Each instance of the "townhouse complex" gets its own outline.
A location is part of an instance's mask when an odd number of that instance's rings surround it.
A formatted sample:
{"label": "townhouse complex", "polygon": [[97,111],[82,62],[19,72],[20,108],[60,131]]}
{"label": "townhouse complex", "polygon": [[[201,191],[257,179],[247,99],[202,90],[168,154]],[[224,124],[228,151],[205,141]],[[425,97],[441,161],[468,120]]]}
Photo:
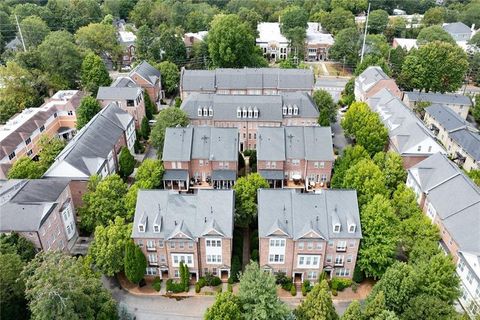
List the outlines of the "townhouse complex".
{"label": "townhouse complex", "polygon": [[371,97],[378,93],[381,89],[388,89],[395,97],[401,98],[401,91],[396,84],[394,79],[391,79],[380,67],[376,66],[371,66],[366,69],[358,76],[355,79],[354,90],[355,100],[365,102]]}
{"label": "townhouse complex", "polygon": [[310,191],[320,188],[324,188],[329,184],[334,160],[334,154],[330,127],[310,126],[288,126],[284,127],[261,127],[258,129],[257,142],[257,169],[260,175],[267,180],[272,188],[296,188],[302,190]]}
{"label": "townhouse complex", "polygon": [[444,94],[440,93],[424,92],[404,92],[403,99],[404,103],[412,109],[414,109],[421,103],[425,103],[429,105],[441,105],[450,108],[453,112],[457,113],[459,117],[465,120],[467,117],[469,110],[472,105],[470,98],[466,96],[458,94]]}
{"label": "townhouse complex", "polygon": [[459,300],[465,310],[472,316],[480,312],[480,237],[480,188],[473,183],[458,167],[443,154],[436,153],[408,170],[407,184],[416,194],[418,203],[425,214],[439,227],[441,238],[440,244],[444,251],[452,255],[457,266],[457,272],[461,281],[461,296]]}
{"label": "townhouse complex", "polygon": [[19,114],[10,119],[6,124],[0,127],[0,180],[7,178],[8,171],[17,160],[24,156],[35,158],[40,150],[38,144],[42,136],[47,136],[48,138],[59,137],[69,141],[76,132],[76,111],[84,94],[80,91],[74,90],[59,91],[50,98],[40,107],[25,109]]}
{"label": "townhouse complex", "polygon": [[258,218],[260,267],[267,271],[275,273],[280,272],[291,275],[296,284],[305,280],[316,281],[321,272],[325,271],[328,277],[352,277],[357,255],[360,240],[362,236],[356,190],[323,190],[319,193],[299,193],[291,189],[259,189],[258,194]]}
{"label": "townhouse complex", "polygon": [[238,132],[237,128],[191,127],[184,128],[167,128],[165,135],[165,140],[162,157],[165,170],[163,178],[165,189],[173,189],[181,191],[188,191],[189,189],[208,188],[223,189],[232,187],[237,178],[239,153]]}
{"label": "townhouse complex", "polygon": [[225,282],[230,276],[235,198],[232,190],[207,190],[203,189],[194,194],[185,194],[170,190],[139,190],[137,200],[132,233],[132,238],[145,254],[148,264],[145,275],[158,276],[162,279],[179,278],[179,265],[182,260],[189,268],[191,278],[197,280],[208,273],[218,276]]}

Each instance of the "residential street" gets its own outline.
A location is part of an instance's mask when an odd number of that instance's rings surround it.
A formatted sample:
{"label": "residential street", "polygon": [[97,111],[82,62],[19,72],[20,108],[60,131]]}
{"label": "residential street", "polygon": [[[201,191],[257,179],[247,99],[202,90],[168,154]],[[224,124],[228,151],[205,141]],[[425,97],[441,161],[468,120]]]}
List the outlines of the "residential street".
{"label": "residential street", "polygon": [[341,119],[342,117],[340,113],[338,111],[337,116],[337,121],[331,125],[332,133],[334,134],[333,141],[334,148],[338,149],[339,150],[339,154],[341,154],[345,148],[347,146],[352,143],[350,142],[348,138],[345,137],[343,129],[340,124]]}

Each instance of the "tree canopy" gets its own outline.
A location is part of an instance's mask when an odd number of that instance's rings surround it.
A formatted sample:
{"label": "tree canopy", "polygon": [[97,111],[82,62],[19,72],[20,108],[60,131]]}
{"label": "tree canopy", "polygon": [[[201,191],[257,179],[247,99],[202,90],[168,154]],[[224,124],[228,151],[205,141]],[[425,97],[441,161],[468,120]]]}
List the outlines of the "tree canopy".
{"label": "tree canopy", "polygon": [[90,96],[85,96],[81,101],[80,105],[76,111],[77,120],[76,125],[78,131],[85,126],[101,109],[101,105],[94,97]]}
{"label": "tree canopy", "polygon": [[421,45],[436,41],[441,41],[449,43],[453,45],[456,45],[455,41],[451,35],[440,26],[436,25],[432,25],[434,26],[427,27],[422,29],[419,34],[417,38],[417,41],[418,45]]}
{"label": "tree canopy", "polygon": [[27,48],[32,49],[38,46],[45,38],[50,32],[50,28],[48,26],[45,21],[43,21],[40,17],[36,16],[29,16],[21,21],[20,26],[22,31],[23,39]]}
{"label": "tree canopy", "polygon": [[143,279],[147,265],[146,259],[142,251],[132,240],[127,240],[125,246],[124,265],[125,273],[126,277],[133,283],[137,284]]}
{"label": "tree canopy", "polygon": [[389,16],[387,11],[381,9],[377,9],[370,12],[369,16],[368,27],[368,31],[375,34],[379,34],[383,33],[386,29],[389,21]]}
{"label": "tree canopy", "polygon": [[312,97],[319,110],[320,114],[319,113],[318,123],[322,126],[330,126],[330,124],[336,120],[336,113],[337,111],[336,106],[330,93],[325,90],[318,90],[314,92],[313,97]]}
{"label": "tree canopy", "polygon": [[25,286],[23,279],[20,279],[19,276],[25,265],[25,263],[17,253],[2,253],[0,255],[0,303],[2,307],[0,310],[0,317],[3,319],[28,319],[28,310],[26,301],[24,296]]}
{"label": "tree canopy", "polygon": [[179,126],[184,126],[188,125],[189,121],[187,114],[182,110],[178,108],[168,108],[161,110],[157,117],[157,121],[153,127],[151,133],[151,141],[153,146],[159,150],[157,151],[161,154],[163,151],[163,147],[165,135],[166,128]]}
{"label": "tree canopy", "polygon": [[214,304],[210,307],[207,310],[204,317],[205,320],[235,320],[240,319],[242,314],[238,299],[236,296],[229,292],[226,292],[217,294]]}
{"label": "tree canopy", "polygon": [[235,203],[236,207],[235,214],[235,220],[236,224],[246,227],[255,220],[257,213],[257,190],[261,188],[270,188],[268,183],[259,173],[252,173],[245,177],[240,177],[234,185],[235,195],[236,200]]}
{"label": "tree canopy", "polygon": [[136,161],[135,159],[132,155],[127,147],[122,147],[119,157],[119,173],[121,177],[125,179],[133,173]]}
{"label": "tree canopy", "polygon": [[93,53],[88,53],[83,60],[81,68],[81,83],[84,90],[92,93],[93,96],[96,96],[99,86],[109,86],[112,81],[110,77],[107,69],[104,63],[101,58],[97,55]]}
{"label": "tree canopy", "polygon": [[176,91],[179,84],[180,77],[180,73],[178,67],[173,63],[169,61],[164,61],[156,65],[156,68],[161,72],[162,78],[161,77],[162,83],[162,87],[168,94],[172,94]]}
{"label": "tree canopy", "polygon": [[335,43],[330,47],[329,54],[330,58],[339,61],[345,61],[346,64],[351,65],[356,65],[359,60],[359,53],[361,46],[360,35],[356,28],[352,27],[339,31],[335,38]]}
{"label": "tree canopy", "polygon": [[315,285],[295,311],[296,318],[299,320],[322,319],[323,320],[335,320],[339,318],[336,312],[332,301],[330,292],[328,284],[326,280],[324,280],[319,283]]}

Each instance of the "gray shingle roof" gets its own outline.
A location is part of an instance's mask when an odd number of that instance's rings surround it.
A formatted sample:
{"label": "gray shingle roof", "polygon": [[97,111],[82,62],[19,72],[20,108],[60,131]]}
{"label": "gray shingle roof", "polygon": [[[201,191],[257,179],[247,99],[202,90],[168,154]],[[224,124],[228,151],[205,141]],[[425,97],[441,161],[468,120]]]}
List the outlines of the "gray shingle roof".
{"label": "gray shingle roof", "polygon": [[472,32],[470,28],[462,22],[457,22],[453,23],[449,23],[444,25],[443,28],[446,31],[451,34],[469,34]]}
{"label": "gray shingle roof", "polygon": [[428,101],[434,104],[446,104],[467,105],[471,107],[472,103],[469,97],[463,95],[457,94],[450,94],[434,93],[416,92],[413,91],[409,92],[404,93],[410,101]]}
{"label": "gray shingle roof", "polygon": [[[217,226],[218,228],[217,232],[222,233],[226,238],[231,238],[233,232],[234,204],[235,198],[232,190],[205,190],[201,189],[195,194],[178,194],[177,192],[169,190],[139,190],[137,198],[136,209],[132,233],[132,238],[157,238],[164,239],[174,237],[174,230],[181,228],[183,233],[188,233],[195,239],[211,231],[210,228]],[[145,232],[140,232],[138,227],[143,217],[147,222]],[[154,221],[161,221],[161,226],[159,234],[154,232]]]}
{"label": "gray shingle roof", "polygon": [[236,180],[237,174],[238,173],[234,170],[227,170],[223,169],[221,170],[213,170],[212,173],[212,181],[232,180],[232,181]]}
{"label": "gray shingle roof", "polygon": [[139,87],[99,87],[98,93],[96,98],[100,100],[134,100],[142,93],[142,89]]}
{"label": "gray shingle roof", "polygon": [[[324,190],[321,194],[307,193],[298,193],[294,190],[290,189],[258,189],[258,215],[259,237],[267,237],[274,232],[276,227],[280,226],[283,231],[287,233],[290,238],[298,239],[305,235],[309,230],[316,231],[327,240],[335,238],[362,238],[356,191],[352,190]],[[333,226],[335,222],[341,223],[341,229],[339,233],[333,233]],[[354,233],[348,233],[348,223],[357,225]]]}
{"label": "gray shingle roof", "polygon": [[150,82],[151,85],[155,85],[157,81],[161,81],[161,74],[159,70],[158,70],[154,67],[144,60],[132,70],[129,74],[130,78],[131,77],[136,73],[146,80],[146,81]]}
{"label": "gray shingle roof", "polygon": [[126,87],[140,87],[129,77],[118,77],[111,85],[111,87],[117,87],[121,88]]}
{"label": "gray shingle roof", "polygon": [[219,161],[238,161],[238,128],[232,128],[198,127],[187,127],[185,128],[167,128],[165,136],[165,140],[162,159],[165,161],[189,161],[193,159],[205,159]]}
{"label": "gray shingle roof", "polygon": [[272,170],[268,169],[270,170],[258,170],[258,172],[264,179],[269,180],[283,180],[284,178],[284,174],[283,170]]}
{"label": "gray shingle roof", "polygon": [[465,128],[462,129],[459,129],[449,133],[449,137],[456,141],[459,146],[472,157],[475,161],[480,161],[480,135],[477,133]]}
{"label": "gray shingle roof", "polygon": [[448,131],[462,127],[465,127],[468,123],[459,116],[450,108],[439,104],[435,104],[425,108],[425,112],[435,119],[444,129]]}
{"label": "gray shingle roof", "polygon": [[188,180],[188,170],[178,169],[166,169],[163,176],[163,180],[167,180],[166,181],[170,180],[175,181],[175,180],[184,181]]}
{"label": "gray shingle roof", "polygon": [[381,68],[382,67],[374,66],[370,66],[361,73],[355,80],[356,83],[360,88],[363,92],[366,92],[375,85],[378,81],[390,79]]}
{"label": "gray shingle roof", "polygon": [[314,83],[314,79],[313,72],[308,69],[293,69],[261,68],[257,69],[246,68],[242,69],[226,69],[204,70],[182,70],[181,85],[183,90],[192,91],[209,91],[214,92],[218,89],[255,89],[276,88],[274,89],[309,91],[313,89]]}
{"label": "gray shingle roof", "polygon": [[307,126],[290,126],[277,128],[267,127],[259,127],[257,137],[257,160],[282,161],[288,159],[325,160],[334,160],[334,156],[332,142],[331,131],[331,127]]}
{"label": "gray shingle roof", "polygon": [[[299,118],[318,118],[318,111],[316,105],[307,93],[293,92],[291,93],[284,93],[280,95],[234,95],[200,94],[190,94],[183,102],[181,108],[186,112],[190,119],[211,119],[219,121],[224,120],[231,120],[235,121],[239,120],[246,121],[276,121],[281,122],[284,117]],[[246,108],[257,109],[259,113],[257,118],[237,118],[237,108],[241,109]],[[282,109],[283,105],[296,105],[299,110],[298,116],[293,115],[287,116],[282,116]],[[213,108],[213,116],[198,116],[198,108]]]}
{"label": "gray shingle roof", "polygon": [[428,157],[408,170],[413,173],[416,178],[419,185],[423,192],[428,192],[432,188],[458,174],[458,168],[453,162],[449,161],[445,154],[440,153],[436,153]]}
{"label": "gray shingle roof", "polygon": [[108,155],[116,143],[124,133],[129,125],[134,121],[133,117],[121,109],[114,103],[110,103],[107,107],[103,108],[98,114],[87,123],[67,145],[57,157],[55,161],[45,174],[44,177],[53,177],[58,176],[52,172],[64,162],[67,163],[87,176],[97,174],[107,160]]}

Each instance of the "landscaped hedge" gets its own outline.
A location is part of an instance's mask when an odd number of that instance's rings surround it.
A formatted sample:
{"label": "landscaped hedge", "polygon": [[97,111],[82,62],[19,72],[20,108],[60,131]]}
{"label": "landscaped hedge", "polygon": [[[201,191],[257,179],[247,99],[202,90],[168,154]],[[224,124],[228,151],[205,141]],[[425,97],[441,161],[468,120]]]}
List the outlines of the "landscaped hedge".
{"label": "landscaped hedge", "polygon": [[175,282],[171,279],[168,279],[166,283],[166,290],[169,292],[177,293],[186,291],[185,290],[185,288],[184,283],[180,282]]}
{"label": "landscaped hedge", "polygon": [[159,292],[161,288],[161,284],[162,280],[157,276],[158,277],[155,277],[152,283],[152,287],[158,292]]}
{"label": "landscaped hedge", "polygon": [[334,290],[342,291],[346,288],[351,286],[352,285],[352,281],[351,279],[343,278],[339,278],[333,277],[330,283],[330,287]]}
{"label": "landscaped hedge", "polygon": [[308,295],[306,294],[312,290],[312,286],[310,281],[308,280],[304,280],[306,281],[303,281],[301,289],[302,291],[302,295],[304,296]]}
{"label": "landscaped hedge", "polygon": [[291,277],[287,277],[285,273],[283,272],[277,272],[275,275],[277,284],[281,285],[282,289],[286,290],[287,291],[291,291],[292,286],[294,286],[293,283],[292,279]]}

